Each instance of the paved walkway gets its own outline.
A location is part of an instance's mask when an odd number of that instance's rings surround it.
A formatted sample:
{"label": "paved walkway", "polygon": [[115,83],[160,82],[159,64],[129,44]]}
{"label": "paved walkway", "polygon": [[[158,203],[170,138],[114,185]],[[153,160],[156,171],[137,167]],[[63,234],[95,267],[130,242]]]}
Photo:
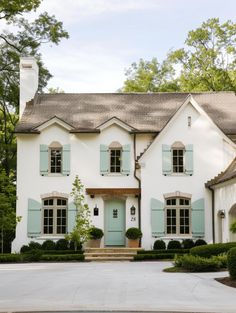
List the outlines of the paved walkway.
{"label": "paved walkway", "polygon": [[176,312],[180,311],[189,312],[207,312],[236,313],[236,289],[228,287],[217,282],[212,278],[227,276],[227,272],[194,274],[176,273],[163,273],[162,268],[169,267],[171,263],[157,262],[134,263],[128,262],[106,263],[64,263],[4,264],[0,264],[0,312],[25,311],[39,311],[100,310],[165,311]]}

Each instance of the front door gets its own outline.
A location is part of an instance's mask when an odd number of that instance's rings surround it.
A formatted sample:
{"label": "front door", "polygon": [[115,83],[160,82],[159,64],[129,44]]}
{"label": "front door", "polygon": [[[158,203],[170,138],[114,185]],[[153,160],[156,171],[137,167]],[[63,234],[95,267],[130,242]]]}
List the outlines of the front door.
{"label": "front door", "polygon": [[108,246],[124,246],[125,244],[125,201],[116,199],[118,200],[113,199],[105,202],[105,245]]}

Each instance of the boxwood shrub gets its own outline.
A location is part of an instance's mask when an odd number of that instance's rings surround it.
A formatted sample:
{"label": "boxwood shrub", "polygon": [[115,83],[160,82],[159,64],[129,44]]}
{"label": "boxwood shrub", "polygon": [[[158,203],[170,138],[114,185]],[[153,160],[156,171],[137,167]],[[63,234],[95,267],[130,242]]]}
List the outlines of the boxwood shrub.
{"label": "boxwood shrub", "polygon": [[160,249],[162,250],[141,250],[137,251],[137,254],[158,254],[175,253],[180,254],[189,253],[190,250],[188,249],[172,249],[171,251],[169,250],[164,250]]}
{"label": "boxwood shrub", "polygon": [[182,247],[185,249],[192,249],[190,248],[194,247],[194,241],[191,239],[184,239],[182,242]]}
{"label": "boxwood shrub", "polygon": [[199,256],[207,258],[211,258],[210,257],[215,255],[215,256],[219,255],[223,253],[227,253],[231,248],[236,247],[236,242],[231,242],[229,243],[225,243],[211,244],[200,246],[194,247],[191,249],[190,250],[190,254],[195,256]]}
{"label": "boxwood shrub", "polygon": [[30,251],[32,249],[27,245],[23,245],[20,250],[20,253],[25,253]]}
{"label": "boxwood shrub", "polygon": [[169,241],[167,246],[167,250],[177,249],[181,249],[181,243],[179,241],[175,240],[170,240],[172,241]]}
{"label": "boxwood shrub", "polygon": [[166,248],[166,243],[162,240],[156,240],[154,243],[153,249],[156,250],[165,250]]}
{"label": "boxwood shrub", "polygon": [[34,250],[35,249],[39,250],[43,248],[42,247],[40,243],[31,241],[28,246],[29,246],[30,250]]}
{"label": "boxwood shrub", "polygon": [[201,239],[197,239],[194,244],[194,246],[198,246],[207,245],[207,242],[205,240]]}
{"label": "boxwood shrub", "polygon": [[56,245],[54,241],[50,240],[47,240],[43,242],[42,247],[43,250],[54,250],[56,249]]}
{"label": "boxwood shrub", "polygon": [[21,254],[1,254],[0,257],[0,263],[4,263],[17,262],[22,262],[23,260],[23,258]]}
{"label": "boxwood shrub", "polygon": [[228,268],[231,279],[236,279],[236,246],[235,248],[231,248],[228,253],[227,258]]}
{"label": "boxwood shrub", "polygon": [[63,255],[67,254],[67,255],[71,254],[69,255],[74,254],[83,254],[83,251],[79,250],[73,251],[75,250],[44,250],[43,253],[45,255]]}
{"label": "boxwood shrub", "polygon": [[158,254],[138,254],[134,256],[133,260],[135,261],[139,261],[154,260],[167,260],[174,259],[175,255],[174,253],[166,253],[160,254],[160,253]]}
{"label": "boxwood shrub", "polygon": [[174,265],[183,269],[187,271],[194,272],[210,272],[219,270],[222,266],[222,261],[218,260],[217,256],[210,258],[206,258],[198,256],[190,255],[181,255],[183,256],[178,256],[175,258]]}
{"label": "boxwood shrub", "polygon": [[64,254],[62,255],[42,255],[40,259],[40,260],[45,261],[51,261],[55,262],[62,261],[62,262],[69,261],[84,261],[84,255],[82,254]]}

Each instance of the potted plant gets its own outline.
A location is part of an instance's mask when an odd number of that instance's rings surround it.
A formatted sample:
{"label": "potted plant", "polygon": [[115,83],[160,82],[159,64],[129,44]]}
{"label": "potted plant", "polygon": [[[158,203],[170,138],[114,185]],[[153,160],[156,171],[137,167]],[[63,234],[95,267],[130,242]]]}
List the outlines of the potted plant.
{"label": "potted plant", "polygon": [[91,227],[89,233],[90,234],[89,247],[94,248],[98,248],[100,247],[101,239],[102,238],[104,234],[102,229],[94,227]]}
{"label": "potted plant", "polygon": [[126,236],[128,239],[128,247],[131,248],[138,248],[139,246],[139,241],[142,236],[142,233],[140,229],[139,228],[131,227],[133,228],[129,228],[126,232]]}

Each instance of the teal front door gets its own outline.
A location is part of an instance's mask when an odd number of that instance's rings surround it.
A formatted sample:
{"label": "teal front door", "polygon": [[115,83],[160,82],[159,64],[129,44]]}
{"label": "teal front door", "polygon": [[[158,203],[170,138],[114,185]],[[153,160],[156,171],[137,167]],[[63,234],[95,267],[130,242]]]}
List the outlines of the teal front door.
{"label": "teal front door", "polygon": [[110,200],[105,202],[105,245],[108,246],[124,246],[125,244],[125,202],[122,200],[117,200],[113,199],[115,200]]}

